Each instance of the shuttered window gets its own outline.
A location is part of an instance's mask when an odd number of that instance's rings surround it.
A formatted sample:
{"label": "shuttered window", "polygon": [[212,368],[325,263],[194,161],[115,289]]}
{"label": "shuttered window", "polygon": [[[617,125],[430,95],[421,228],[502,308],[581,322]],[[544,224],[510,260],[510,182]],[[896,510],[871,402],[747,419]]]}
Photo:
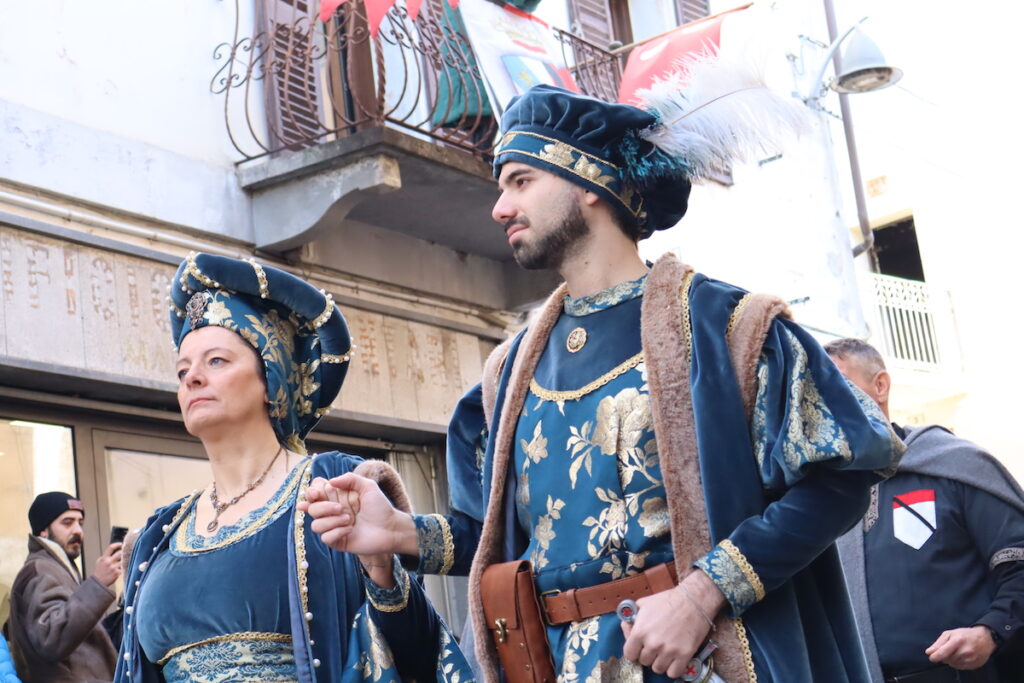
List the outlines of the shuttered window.
{"label": "shuttered window", "polygon": [[681,25],[692,22],[705,17],[709,15],[709,4],[708,0],[675,0],[677,20],[678,24]]}
{"label": "shuttered window", "polygon": [[265,98],[268,123],[273,147],[287,146],[291,148],[306,146],[310,140],[325,131],[320,122],[320,90],[317,66],[312,56],[314,52],[312,41],[321,38],[315,31],[316,23],[315,9],[308,0],[260,0],[257,4],[259,11],[258,19],[264,30],[269,49],[265,59],[266,77]]}
{"label": "shuttered window", "polygon": [[616,39],[613,30],[612,17],[609,6],[608,0],[569,0],[569,12],[572,31],[587,41],[602,48],[607,48],[610,43]]}

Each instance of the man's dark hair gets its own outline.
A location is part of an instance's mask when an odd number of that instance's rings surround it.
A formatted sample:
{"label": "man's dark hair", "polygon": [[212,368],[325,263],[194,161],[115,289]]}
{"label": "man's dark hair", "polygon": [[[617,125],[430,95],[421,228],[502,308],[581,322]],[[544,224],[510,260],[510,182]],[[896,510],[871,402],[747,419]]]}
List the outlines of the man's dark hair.
{"label": "man's dark hair", "polygon": [[623,233],[635,243],[651,235],[650,231],[642,227],[637,219],[623,211],[616,210],[612,212],[616,224]]}
{"label": "man's dark hair", "polygon": [[839,360],[845,360],[850,357],[854,357],[863,363],[865,367],[875,373],[887,369],[880,353],[871,345],[861,340],[853,338],[842,338],[826,343],[824,348],[828,355]]}

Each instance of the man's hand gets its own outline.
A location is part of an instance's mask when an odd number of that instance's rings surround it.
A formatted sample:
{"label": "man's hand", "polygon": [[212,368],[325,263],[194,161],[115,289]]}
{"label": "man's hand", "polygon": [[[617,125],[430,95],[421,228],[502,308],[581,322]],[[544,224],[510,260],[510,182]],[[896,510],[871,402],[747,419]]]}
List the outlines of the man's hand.
{"label": "man's hand", "polygon": [[996,648],[996,644],[987,626],[978,626],[960,628],[943,632],[935,642],[924,651],[932,663],[943,663],[955,669],[966,670],[973,670],[984,666]]}
{"label": "man's hand", "polygon": [[329,480],[314,478],[306,492],[306,501],[299,501],[299,508],[308,512],[313,519],[312,530],[320,535],[323,542],[333,549],[365,556],[397,553],[418,556],[417,534],[411,516],[394,508],[373,480],[351,473]]}
{"label": "man's hand", "polygon": [[626,640],[623,653],[626,660],[636,661],[658,674],[664,674],[674,679],[682,676],[689,662],[706,639],[711,628],[695,605],[695,601],[709,618],[717,615],[725,603],[724,597],[717,587],[704,572],[698,570],[692,572],[683,582],[692,600],[678,587],[637,600],[638,612],[634,624],[621,624]]}
{"label": "man's hand", "polygon": [[110,545],[102,556],[98,558],[94,566],[93,576],[103,585],[109,588],[113,585],[121,574],[121,569],[122,543],[118,542]]}

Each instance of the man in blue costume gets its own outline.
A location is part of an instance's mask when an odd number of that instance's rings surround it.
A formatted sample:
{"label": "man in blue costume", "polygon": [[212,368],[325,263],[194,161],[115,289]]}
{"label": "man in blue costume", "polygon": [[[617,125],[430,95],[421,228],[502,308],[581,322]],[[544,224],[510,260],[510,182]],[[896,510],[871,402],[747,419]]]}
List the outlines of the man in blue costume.
{"label": "man in blue costume", "polygon": [[[870,488],[896,460],[902,448],[874,404],[845,381],[815,341],[785,317],[785,303],[709,279],[667,255],[649,268],[638,255],[637,240],[680,221],[686,209],[691,181],[723,169],[788,110],[786,102],[732,80],[729,92],[685,92],[672,82],[665,93],[650,93],[646,108],[607,103],[543,85],[512,101],[505,113],[494,165],[501,193],[493,212],[523,268],[555,268],[565,279],[523,332],[491,354],[482,380],[458,404],[448,434],[448,465],[453,513],[412,517],[391,511],[370,482],[349,475],[311,487],[313,526],[330,546],[361,552],[392,550],[410,556],[424,573],[469,573],[475,647],[484,680],[498,681],[498,665],[480,594],[482,572],[497,562],[531,560],[559,681],[666,681],[685,675],[690,659],[710,635],[718,646],[714,670],[728,682],[865,682],[867,675],[833,542],[863,515]],[[634,624],[622,626],[614,610],[624,596],[639,603]],[[325,500],[339,489],[359,496],[350,506]],[[732,102],[720,116],[710,102]]]}
{"label": "man in blue costume", "polygon": [[[840,540],[839,546],[873,681],[1010,683],[1024,679],[1019,654],[1021,627],[1024,623],[1024,492],[1009,472],[983,449],[937,425],[910,427],[892,426],[908,445],[896,475],[875,487],[865,519]],[[874,399],[887,418],[891,379],[877,349],[857,339],[839,339],[824,346],[843,374]]]}

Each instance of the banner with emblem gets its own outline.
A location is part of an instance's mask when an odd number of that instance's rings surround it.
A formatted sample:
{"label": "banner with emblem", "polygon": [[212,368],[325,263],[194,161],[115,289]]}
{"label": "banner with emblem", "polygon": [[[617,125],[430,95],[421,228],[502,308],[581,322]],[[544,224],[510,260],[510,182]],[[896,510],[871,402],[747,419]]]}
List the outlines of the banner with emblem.
{"label": "banner with emblem", "polygon": [[560,45],[548,24],[533,15],[508,5],[504,5],[488,0],[461,0],[459,7],[466,31],[485,81],[492,96],[492,101],[499,115],[513,96],[522,94],[535,85],[548,84],[579,92],[574,80],[565,63]]}
{"label": "banner with emblem", "polygon": [[922,489],[893,496],[893,532],[896,539],[915,549],[920,549],[934,533],[937,527],[936,508],[936,498],[934,489]]}

